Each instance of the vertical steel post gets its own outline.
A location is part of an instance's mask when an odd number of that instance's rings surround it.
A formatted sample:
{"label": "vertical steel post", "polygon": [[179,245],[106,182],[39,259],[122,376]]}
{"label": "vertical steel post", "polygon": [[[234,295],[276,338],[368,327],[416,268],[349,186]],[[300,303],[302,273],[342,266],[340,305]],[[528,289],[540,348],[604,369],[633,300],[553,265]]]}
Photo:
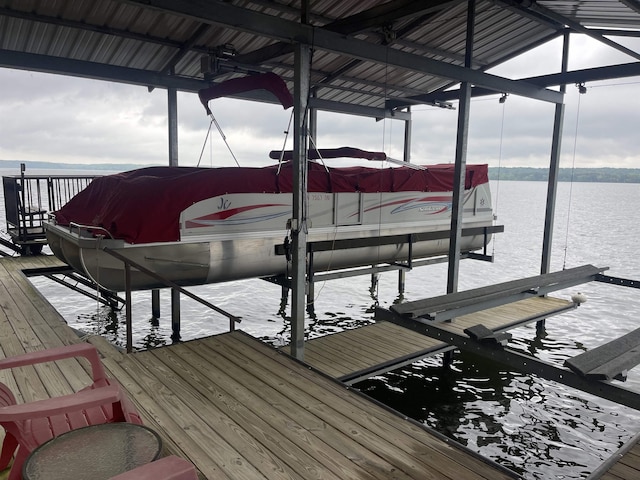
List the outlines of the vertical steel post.
{"label": "vertical steel post", "polygon": [[403,296],[405,291],[406,277],[406,273],[404,269],[399,269],[398,272],[398,293],[399,297]]}
{"label": "vertical steel post", "polygon": [[[555,109],[554,122],[550,161],[545,220],[544,232],[542,250],[541,273],[544,274],[550,271],[552,239],[557,191],[558,177],[564,113],[564,103],[557,103]],[[569,40],[569,33],[565,32],[564,36],[563,49],[562,65],[561,69],[562,73],[566,73],[568,68]],[[566,86],[565,83],[559,87],[562,94],[566,93]]]}
{"label": "vertical steel post", "polygon": [[[177,90],[174,88],[168,88],[168,125],[169,165],[178,167],[178,137]],[[171,337],[174,342],[180,340],[180,295],[178,290],[171,289],[171,313],[172,333]]]}
{"label": "vertical steel post", "polygon": [[[412,124],[412,120],[405,120],[404,136],[404,140],[403,161],[407,163],[411,163],[411,146]],[[398,269],[398,294],[401,299],[405,291],[406,277],[406,271],[403,269]],[[407,113],[411,114],[411,108],[410,105],[407,109]]]}
{"label": "vertical steel post", "polygon": [[132,334],[132,306],[131,283],[131,268],[129,264],[125,262],[124,266],[125,272],[125,299],[126,305],[125,309],[126,323],[126,352],[131,353],[133,349]]}
{"label": "vertical steel post", "polygon": [[161,313],[160,310],[160,290],[158,289],[153,289],[151,292],[152,313],[152,317],[156,319],[160,318]]}
{"label": "vertical steel post", "polygon": [[178,166],[178,134],[177,91],[175,88],[168,88],[168,135],[169,157],[169,166]]}
{"label": "vertical steel post", "polygon": [[181,337],[180,333],[181,325],[180,297],[180,291],[172,287],[171,292],[171,296],[172,318],[171,317],[172,332],[171,339],[175,342],[179,341]]}
{"label": "vertical steel post", "polygon": [[[562,133],[565,107],[564,102],[556,104],[555,108],[553,133],[550,160],[545,219],[541,261],[541,274],[549,273],[551,266],[551,253],[557,191]],[[568,68],[569,44],[570,33],[565,31],[563,41],[563,52],[561,69],[562,73],[566,73]],[[536,322],[536,330],[539,335],[544,331],[545,325],[545,319]],[[562,94],[566,93],[566,84],[562,84],[559,89]]]}
{"label": "vertical steel post", "polygon": [[[316,108],[308,108],[309,116],[309,123],[308,134],[311,138],[313,143],[312,147],[313,149],[313,145],[317,145],[317,126],[318,122],[317,117],[317,113],[318,113]],[[314,99],[317,95],[317,90],[313,89],[311,95]]]}
{"label": "vertical steel post", "polygon": [[[454,175],[454,183],[452,203],[447,286],[447,293],[457,292],[460,255],[460,248],[463,212],[463,205],[465,184],[466,162],[471,91],[471,84],[467,82],[462,82],[460,91]],[[465,61],[465,68],[471,68],[473,51],[475,14],[475,0],[469,0],[468,4]]]}
{"label": "vertical steel post", "polygon": [[301,44],[297,44],[295,48],[294,101],[293,172],[293,214],[291,222],[292,248],[292,294],[291,317],[291,354],[299,360],[304,360],[304,337],[306,302],[306,285],[307,199],[306,195],[307,189],[307,109],[310,81],[310,46]]}
{"label": "vertical steel post", "polygon": [[[412,124],[412,120],[405,120],[404,137],[404,146],[403,159],[405,163],[410,163],[411,151],[411,146]],[[411,107],[407,107],[407,113],[411,114]]]}

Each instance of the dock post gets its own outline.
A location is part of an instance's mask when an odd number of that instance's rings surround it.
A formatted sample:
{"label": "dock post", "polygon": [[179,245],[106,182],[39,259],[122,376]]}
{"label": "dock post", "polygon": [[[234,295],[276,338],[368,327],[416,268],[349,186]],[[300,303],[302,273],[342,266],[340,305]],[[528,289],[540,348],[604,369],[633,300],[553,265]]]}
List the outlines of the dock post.
{"label": "dock post", "polygon": [[307,290],[306,294],[307,300],[307,306],[306,310],[309,314],[313,315],[315,308],[315,291],[314,268],[314,254],[311,244],[308,247],[308,262],[307,285]]}
{"label": "dock post", "polygon": [[156,319],[160,318],[160,290],[158,289],[153,289],[151,293],[152,297],[151,299],[152,301],[152,317]]}
{"label": "dock post", "polygon": [[[379,272],[375,272],[371,274],[371,281],[370,292],[373,297],[377,296],[376,295],[378,285],[379,281]],[[375,265],[372,266],[375,267]]]}
{"label": "dock post", "polygon": [[176,289],[171,289],[171,299],[172,317],[171,321],[172,327],[172,332],[171,339],[175,342],[179,341],[181,337],[180,334],[180,292]]}
{"label": "dock post", "polygon": [[443,355],[443,367],[448,368],[452,366],[454,358],[454,350],[448,350],[450,351],[446,351]]}
{"label": "dock post", "polygon": [[400,269],[399,271],[398,269],[398,293],[400,297],[402,297],[405,291],[405,289],[406,273],[404,269]]}

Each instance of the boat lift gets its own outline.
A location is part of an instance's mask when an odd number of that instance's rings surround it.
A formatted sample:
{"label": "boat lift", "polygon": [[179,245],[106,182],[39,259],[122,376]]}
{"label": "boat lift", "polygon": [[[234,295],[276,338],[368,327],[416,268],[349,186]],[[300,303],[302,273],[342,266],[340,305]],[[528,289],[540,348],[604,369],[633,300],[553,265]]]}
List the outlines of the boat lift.
{"label": "boat lift", "polygon": [[[348,239],[331,241],[307,242],[307,272],[306,276],[307,284],[307,311],[311,314],[314,310],[314,282],[346,278],[363,275],[371,274],[372,282],[372,290],[375,286],[379,273],[395,270],[399,272],[398,290],[399,296],[404,293],[404,281],[405,273],[415,267],[447,262],[449,257],[445,255],[418,260],[413,257],[413,244],[420,241],[449,239],[451,232],[447,230],[368,238]],[[364,247],[376,247],[384,245],[395,245],[399,246],[408,245],[407,261],[348,269],[324,269],[319,273],[314,267],[314,253]],[[487,227],[462,228],[462,237],[468,236],[483,235],[485,240],[483,252],[467,252],[461,254],[461,258],[465,258],[493,262],[493,257],[488,252],[487,248],[490,235],[504,232],[504,225],[496,225]],[[282,286],[282,304],[286,305],[293,280],[290,275],[275,275],[261,279]],[[290,262],[291,257],[291,243],[287,241],[275,246],[275,255],[285,255]]]}
{"label": "boat lift", "polygon": [[466,328],[461,334],[447,327],[457,317],[532,296],[541,296],[554,291],[593,281],[635,288],[640,288],[640,281],[611,277],[603,274],[607,267],[583,266],[431,298],[393,305],[388,309],[376,308],[375,319],[388,321],[416,332],[442,341],[456,348],[472,352],[517,369],[522,372],[533,374],[589,393],[635,409],[640,411],[640,395],[632,390],[613,384],[611,380],[626,380],[628,370],[640,364],[640,328],[600,346],[564,361],[564,368],[507,347],[512,335],[506,331],[516,325],[507,325],[494,331],[481,324]]}

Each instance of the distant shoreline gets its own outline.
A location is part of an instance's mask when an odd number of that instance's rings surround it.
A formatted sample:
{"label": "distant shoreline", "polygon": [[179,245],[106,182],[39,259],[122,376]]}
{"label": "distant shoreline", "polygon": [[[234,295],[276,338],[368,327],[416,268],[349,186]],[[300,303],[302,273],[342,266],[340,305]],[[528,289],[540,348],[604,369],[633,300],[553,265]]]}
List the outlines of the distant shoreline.
{"label": "distant shoreline", "polygon": [[[558,180],[563,182],[630,183],[640,183],[640,168],[560,168]],[[152,165],[128,164],[77,164],[34,161],[0,160],[0,168],[8,170],[15,169],[16,174],[20,174],[20,164],[25,163],[27,175],[31,169],[61,170],[124,171],[150,166]],[[489,167],[489,178],[493,180],[516,181],[548,181],[548,168],[522,167]]]}
{"label": "distant shoreline", "polygon": [[[558,182],[583,182],[606,183],[640,183],[640,169],[622,168],[560,168],[558,175]],[[546,182],[548,179],[548,169],[544,168],[516,167],[489,167],[489,179],[494,180],[517,181],[542,181]]]}

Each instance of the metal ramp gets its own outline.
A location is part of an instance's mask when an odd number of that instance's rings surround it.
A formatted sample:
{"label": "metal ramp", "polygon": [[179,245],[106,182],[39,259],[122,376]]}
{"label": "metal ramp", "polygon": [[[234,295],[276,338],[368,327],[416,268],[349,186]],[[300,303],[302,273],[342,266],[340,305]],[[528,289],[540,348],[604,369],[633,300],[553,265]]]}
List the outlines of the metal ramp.
{"label": "metal ramp", "polygon": [[566,368],[508,348],[509,334],[502,334],[507,328],[494,328],[483,323],[467,326],[460,325],[458,319],[461,312],[486,310],[487,305],[504,304],[516,301],[524,296],[539,296],[548,292],[591,281],[607,280],[601,272],[607,269],[586,265],[584,266],[443,296],[393,306],[388,310],[380,309],[376,310],[376,319],[383,319],[446,343],[457,348],[473,352],[527,373],[536,375],[636,409],[640,411],[640,394],[608,381],[614,378],[625,380],[628,369],[640,363],[640,329],[566,361]]}
{"label": "metal ramp", "polygon": [[567,360],[563,363],[574,372],[588,379],[601,380],[610,380],[614,379],[625,381],[629,370],[640,363],[640,328],[625,335]]}
{"label": "metal ramp", "polygon": [[607,267],[600,268],[592,265],[585,265],[579,267],[502,283],[416,301],[402,303],[390,307],[391,311],[399,315],[411,318],[422,318],[432,321],[441,321],[450,320],[455,317],[520,300],[526,298],[545,295],[548,293],[595,280],[597,275],[608,269]]}

